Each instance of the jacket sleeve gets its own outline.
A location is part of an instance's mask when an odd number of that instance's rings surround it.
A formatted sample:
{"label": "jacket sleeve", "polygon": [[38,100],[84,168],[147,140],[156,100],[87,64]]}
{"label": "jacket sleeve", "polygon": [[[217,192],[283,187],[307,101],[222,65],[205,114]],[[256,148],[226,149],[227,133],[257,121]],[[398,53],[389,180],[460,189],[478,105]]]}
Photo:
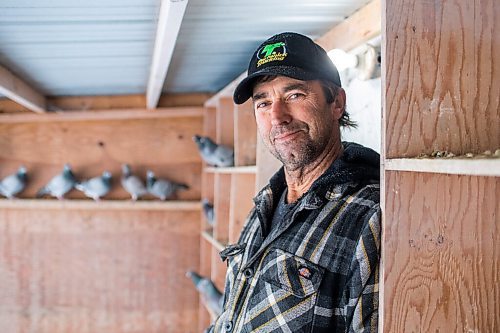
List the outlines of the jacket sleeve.
{"label": "jacket sleeve", "polygon": [[379,301],[378,299],[379,281],[380,241],[381,231],[381,216],[380,207],[377,206],[365,221],[351,264],[348,281],[345,288],[346,292],[344,300],[344,309],[346,328],[346,332],[377,332],[378,328],[378,309]]}

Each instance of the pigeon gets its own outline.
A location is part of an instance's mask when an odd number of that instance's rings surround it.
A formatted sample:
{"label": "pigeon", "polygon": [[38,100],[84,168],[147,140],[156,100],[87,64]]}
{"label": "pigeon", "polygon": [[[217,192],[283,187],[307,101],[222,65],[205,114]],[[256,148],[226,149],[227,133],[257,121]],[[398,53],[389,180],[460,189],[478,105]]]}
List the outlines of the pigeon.
{"label": "pigeon", "polygon": [[206,304],[210,312],[214,314],[215,316],[219,316],[222,312],[223,306],[223,295],[217,288],[212,281],[206,278],[201,276],[195,272],[189,270],[186,274],[187,277],[191,279],[197,290],[198,290]]}
{"label": "pigeon", "polygon": [[17,194],[24,190],[26,185],[27,177],[27,171],[25,167],[21,165],[15,174],[12,174],[4,178],[0,183],[0,195],[10,199],[15,198]]}
{"label": "pigeon", "polygon": [[230,167],[234,165],[234,150],[228,146],[222,145],[217,144],[208,137],[204,136],[195,135],[193,139],[196,143],[198,147],[199,152],[203,160],[208,164],[219,167]]}
{"label": "pigeon", "polygon": [[110,191],[111,187],[112,176],[110,172],[104,171],[101,176],[98,176],[79,183],[75,184],[75,188],[83,192],[87,197],[91,198],[96,201],[99,201],[100,198],[104,196]]}
{"label": "pigeon", "polygon": [[75,186],[76,180],[71,168],[70,164],[65,164],[62,173],[55,176],[42,188],[37,192],[37,197],[41,197],[47,194],[55,197],[60,200],[64,199],[64,195],[70,191]]}
{"label": "pigeon", "polygon": [[214,206],[207,200],[209,199],[204,198],[202,201],[202,205],[204,214],[208,224],[213,227],[215,224],[215,219]]}
{"label": "pigeon", "polygon": [[124,189],[131,195],[131,200],[135,201],[143,195],[147,194],[147,190],[142,180],[138,177],[132,174],[130,166],[127,164],[122,164],[122,172],[121,183]]}
{"label": "pigeon", "polygon": [[148,192],[163,201],[172,196],[179,190],[189,189],[189,186],[179,183],[172,182],[168,180],[164,179],[157,179],[153,171],[149,170],[147,172],[147,178],[146,183]]}

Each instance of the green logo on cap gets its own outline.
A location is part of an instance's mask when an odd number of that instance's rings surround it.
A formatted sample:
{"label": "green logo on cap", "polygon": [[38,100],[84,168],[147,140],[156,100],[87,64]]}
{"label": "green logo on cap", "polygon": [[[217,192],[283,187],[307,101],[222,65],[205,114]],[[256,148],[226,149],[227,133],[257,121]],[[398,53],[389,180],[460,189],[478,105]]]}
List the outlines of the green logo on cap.
{"label": "green logo on cap", "polygon": [[268,44],[263,46],[257,53],[257,58],[259,59],[257,63],[257,67],[269,62],[274,61],[282,61],[287,56],[285,44],[284,42],[276,42],[278,43]]}

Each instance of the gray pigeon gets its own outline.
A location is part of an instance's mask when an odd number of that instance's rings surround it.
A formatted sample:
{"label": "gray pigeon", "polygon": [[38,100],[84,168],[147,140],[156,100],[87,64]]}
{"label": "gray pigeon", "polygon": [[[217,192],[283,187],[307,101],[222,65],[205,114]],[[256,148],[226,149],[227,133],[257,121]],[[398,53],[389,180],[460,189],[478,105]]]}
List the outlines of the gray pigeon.
{"label": "gray pigeon", "polygon": [[10,199],[15,198],[16,195],[22,191],[23,191],[26,185],[27,177],[27,171],[25,167],[21,165],[15,174],[12,174],[4,178],[0,183],[0,195]]}
{"label": "gray pigeon", "polygon": [[213,204],[210,203],[208,199],[204,198],[202,201],[202,206],[204,214],[208,224],[213,227],[215,224],[215,215],[214,208]]}
{"label": "gray pigeon", "polygon": [[76,189],[82,191],[88,197],[93,199],[97,201],[104,196],[109,192],[111,188],[112,176],[110,172],[104,171],[101,176],[99,176],[77,183],[75,186]]}
{"label": "gray pigeon", "polygon": [[75,185],[76,181],[75,177],[69,164],[65,164],[62,173],[55,176],[42,188],[37,192],[37,197],[41,197],[47,194],[57,198],[60,200],[64,199],[64,195],[70,191]]}
{"label": "gray pigeon", "polygon": [[223,295],[217,288],[212,281],[206,278],[201,276],[195,272],[191,271],[186,272],[186,276],[190,278],[202,297],[205,301],[208,308],[214,315],[218,316],[222,313],[223,305]]}
{"label": "gray pigeon", "polygon": [[129,165],[124,163],[122,166],[122,172],[121,183],[124,189],[131,195],[131,199],[135,201],[139,198],[147,194],[147,190],[142,180],[137,176],[133,174]]}
{"label": "gray pigeon", "polygon": [[172,196],[179,190],[189,189],[188,185],[173,182],[165,179],[157,179],[153,171],[149,170],[147,172],[147,178],[146,183],[148,192],[163,201]]}
{"label": "gray pigeon", "polygon": [[234,165],[234,150],[228,146],[222,145],[217,144],[208,137],[204,136],[195,135],[193,139],[196,143],[198,147],[199,152],[203,160],[208,164],[219,167],[229,167]]}

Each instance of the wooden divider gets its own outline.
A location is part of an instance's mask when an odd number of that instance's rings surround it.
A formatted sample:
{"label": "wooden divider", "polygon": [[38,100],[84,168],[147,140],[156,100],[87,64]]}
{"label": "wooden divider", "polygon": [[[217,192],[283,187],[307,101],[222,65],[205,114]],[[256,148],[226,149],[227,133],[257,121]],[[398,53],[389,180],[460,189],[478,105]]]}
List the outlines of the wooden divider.
{"label": "wooden divider", "polygon": [[[404,157],[404,171],[392,171],[385,169],[383,173],[383,272],[381,320],[381,332],[497,332],[500,326],[500,264],[500,241],[499,216],[500,178],[483,167],[470,172],[479,162],[473,156],[488,150],[492,152],[500,148],[500,79],[500,57],[496,56],[500,50],[500,3],[494,0],[460,1],[453,0],[437,1],[389,0],[383,6],[384,37],[382,69],[384,92],[383,165],[396,170],[399,161]],[[448,151],[457,156],[469,153],[470,159],[453,160],[441,159],[436,163],[429,157],[412,161],[411,157],[438,152]],[[492,159],[489,166],[500,169],[500,159]],[[430,171],[425,162],[435,167]]]}
{"label": "wooden divider", "polygon": [[251,99],[245,103],[240,105],[235,105],[234,116],[234,132],[235,166],[239,166],[256,165],[256,143],[257,129]]}
{"label": "wooden divider", "polygon": [[230,207],[231,183],[231,175],[223,174],[215,174],[215,201],[214,206],[215,210],[216,222],[214,230],[214,236],[216,240],[223,244],[227,244],[229,236]]}
{"label": "wooden divider", "polygon": [[238,239],[247,217],[253,205],[253,201],[252,199],[255,195],[255,182],[256,178],[255,174],[233,174],[231,182],[230,202],[229,225],[229,243],[231,244],[236,243]]}

